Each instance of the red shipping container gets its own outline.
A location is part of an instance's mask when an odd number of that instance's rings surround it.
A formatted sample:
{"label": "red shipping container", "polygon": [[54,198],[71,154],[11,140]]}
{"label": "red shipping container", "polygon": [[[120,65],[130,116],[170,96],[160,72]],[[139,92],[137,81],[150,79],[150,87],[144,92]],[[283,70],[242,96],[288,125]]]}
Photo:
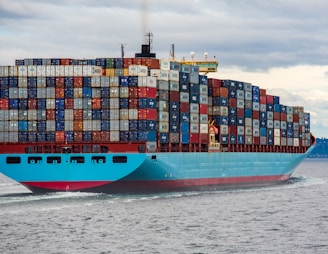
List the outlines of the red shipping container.
{"label": "red shipping container", "polygon": [[260,89],[260,96],[265,96],[266,94],[266,90],[264,89]]}
{"label": "red shipping container", "polygon": [[244,114],[244,109],[240,108],[237,108],[237,117],[244,117],[245,113]]}
{"label": "red shipping container", "polygon": [[280,120],[281,119],[280,112],[274,112],[274,120]]}
{"label": "red shipping container", "polygon": [[170,101],[175,102],[179,102],[180,98],[180,92],[176,91],[170,91]]}
{"label": "red shipping container", "polygon": [[213,88],[212,89],[212,96],[215,97],[220,97],[220,88],[215,87]]}
{"label": "red shipping container", "polygon": [[190,136],[190,143],[193,144],[198,144],[199,142],[199,138],[200,138],[198,133],[191,133]]}
{"label": "red shipping container", "polygon": [[232,135],[230,134],[237,135],[237,126],[231,126],[233,125],[229,126],[229,134]]}
{"label": "red shipping container", "polygon": [[37,100],[35,99],[28,99],[28,109],[37,109]]}
{"label": "red shipping container", "polygon": [[130,66],[128,65],[133,65],[134,63],[134,58],[123,58],[123,66],[124,68],[128,68]]}
{"label": "red shipping container", "polygon": [[204,133],[200,133],[202,134],[199,134],[199,143],[204,144],[208,144],[209,138],[208,134]]}
{"label": "red shipping container", "polygon": [[287,113],[281,113],[280,116],[280,120],[283,121],[287,121]]}
{"label": "red shipping container", "polygon": [[252,118],[255,119],[260,119],[260,111],[254,111],[253,109],[252,114]]}
{"label": "red shipping container", "polygon": [[253,137],[253,144],[258,145],[260,144],[260,137]]}
{"label": "red shipping container", "polygon": [[110,141],[110,132],[108,131],[101,131],[101,138],[102,142],[106,142]]}
{"label": "red shipping container", "polygon": [[138,98],[138,88],[136,87],[129,87],[129,98]]}
{"label": "red shipping container", "polygon": [[185,113],[189,113],[190,110],[189,103],[185,103],[181,102],[180,105],[180,112]]}
{"label": "red shipping container", "polygon": [[199,107],[199,113],[202,114],[208,114],[208,105],[206,104],[200,104]]}
{"label": "red shipping container", "polygon": [[102,133],[99,131],[93,131],[92,134],[92,141],[95,142],[100,142],[104,141],[102,139]]}
{"label": "red shipping container", "polygon": [[134,109],[138,108],[138,99],[136,98],[133,98],[129,99],[129,107],[130,109]]}
{"label": "red shipping container", "polygon": [[149,68],[152,69],[160,69],[160,61],[159,59],[151,58],[150,59],[150,63]]}
{"label": "red shipping container", "polygon": [[56,131],[55,134],[55,138],[56,142],[64,142],[65,140],[65,132],[63,131]]}
{"label": "red shipping container", "polygon": [[74,132],[74,141],[77,142],[82,142],[83,140],[83,136],[82,131],[78,131],[80,132]]}
{"label": "red shipping container", "polygon": [[74,88],[81,88],[83,85],[83,78],[81,77],[74,77],[73,80],[73,84]]}
{"label": "red shipping container", "polygon": [[101,109],[101,99],[99,98],[92,98],[92,109]]}
{"label": "red shipping container", "polygon": [[70,65],[71,63],[71,59],[63,58],[61,59],[60,60],[60,64],[63,65]]}
{"label": "red shipping container", "polygon": [[81,131],[82,133],[83,129],[83,121],[81,120],[74,120],[73,124],[73,128],[75,132],[77,131]]}
{"label": "red shipping container", "polygon": [[220,96],[226,98],[228,98],[229,90],[228,88],[224,87],[220,87]]}
{"label": "red shipping container", "polygon": [[73,111],[74,121],[77,120],[83,120],[83,110],[81,109],[74,109]]}
{"label": "red shipping container", "polygon": [[5,110],[9,109],[9,100],[7,99],[0,99],[0,108],[1,110]]}
{"label": "red shipping container", "polygon": [[237,99],[235,98],[229,98],[229,107],[232,107],[236,108],[237,106]]}
{"label": "red shipping container", "polygon": [[65,92],[64,88],[60,87],[56,87],[55,90],[55,97],[58,98],[64,98],[65,96]]}
{"label": "red shipping container", "polygon": [[142,88],[138,88],[138,96],[141,98],[156,98],[157,96],[157,90],[156,88],[144,87],[140,87]]}
{"label": "red shipping container", "polygon": [[260,104],[266,104],[267,102],[267,97],[264,95],[260,95]]}
{"label": "red shipping container", "polygon": [[299,115],[297,114],[293,114],[293,122],[299,122]]}
{"label": "red shipping container", "polygon": [[55,110],[53,109],[47,109],[46,112],[46,120],[55,120]]}
{"label": "red shipping container", "polygon": [[74,109],[74,99],[70,98],[69,99],[65,99],[65,109]]}
{"label": "red shipping container", "polygon": [[157,120],[157,110],[155,109],[139,109],[138,112],[138,119],[141,120]]}
{"label": "red shipping container", "polygon": [[56,77],[55,81],[56,83],[56,88],[64,88],[65,81],[64,77]]}
{"label": "red shipping container", "polygon": [[220,88],[221,86],[221,80],[212,78],[208,79],[208,85],[213,88]]}
{"label": "red shipping container", "polygon": [[266,95],[266,100],[268,104],[273,104],[274,102],[274,96],[270,95]]}

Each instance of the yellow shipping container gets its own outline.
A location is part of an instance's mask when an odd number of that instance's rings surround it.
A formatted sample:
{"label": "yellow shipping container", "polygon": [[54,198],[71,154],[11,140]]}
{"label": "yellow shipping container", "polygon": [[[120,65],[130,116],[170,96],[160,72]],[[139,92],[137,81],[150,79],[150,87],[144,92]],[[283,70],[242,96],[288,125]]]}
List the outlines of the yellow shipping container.
{"label": "yellow shipping container", "polygon": [[123,75],[125,76],[129,76],[129,69],[128,68],[124,68],[123,71]]}
{"label": "yellow shipping container", "polygon": [[105,75],[108,76],[112,77],[115,76],[115,69],[113,68],[106,68],[105,71]]}

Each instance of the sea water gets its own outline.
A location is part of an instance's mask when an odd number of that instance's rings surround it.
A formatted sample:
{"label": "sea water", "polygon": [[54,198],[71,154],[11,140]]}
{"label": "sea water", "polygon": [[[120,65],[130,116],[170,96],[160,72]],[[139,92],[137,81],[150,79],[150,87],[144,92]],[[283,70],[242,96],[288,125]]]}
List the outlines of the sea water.
{"label": "sea water", "polygon": [[293,177],[288,183],[276,186],[243,190],[233,190],[201,192],[180,192],[149,195],[119,195],[76,193],[56,193],[41,195],[32,194],[23,187],[0,175],[0,253],[171,253],[328,253],[328,160],[307,159],[297,169]]}

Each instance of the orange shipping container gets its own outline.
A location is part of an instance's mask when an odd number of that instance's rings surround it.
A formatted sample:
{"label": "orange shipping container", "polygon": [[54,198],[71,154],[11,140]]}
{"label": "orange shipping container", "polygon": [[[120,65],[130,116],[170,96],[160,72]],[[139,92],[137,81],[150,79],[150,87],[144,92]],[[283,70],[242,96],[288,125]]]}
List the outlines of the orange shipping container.
{"label": "orange shipping container", "polygon": [[101,131],[101,136],[102,142],[109,142],[110,140],[110,132],[108,131]]}
{"label": "orange shipping container", "polygon": [[95,142],[101,142],[102,140],[102,136],[100,131],[96,131],[92,132],[92,141]]}
{"label": "orange shipping container", "polygon": [[7,99],[0,99],[0,109],[3,110],[9,109],[9,100]]}
{"label": "orange shipping container", "polygon": [[101,99],[99,98],[93,98],[92,101],[92,109],[101,109]]}
{"label": "orange shipping container", "polygon": [[72,60],[67,58],[64,58],[60,59],[60,64],[63,65],[70,65],[71,61]]}
{"label": "orange shipping container", "polygon": [[63,131],[56,131],[55,134],[55,138],[56,142],[65,142],[65,132]]}
{"label": "orange shipping container", "polygon": [[55,97],[58,98],[64,98],[65,96],[65,92],[64,88],[58,87],[56,87],[55,90]]}
{"label": "orange shipping container", "polygon": [[28,99],[28,109],[37,109],[37,100],[35,99]]}
{"label": "orange shipping container", "polygon": [[83,136],[82,131],[78,131],[80,132],[74,132],[74,141],[77,142],[82,142],[83,140]]}
{"label": "orange shipping container", "polygon": [[47,109],[46,112],[46,120],[55,120],[55,110],[53,109]]}
{"label": "orange shipping container", "polygon": [[64,88],[64,82],[65,84],[64,80],[65,81],[64,77],[56,77],[56,88],[61,87],[59,88]]}
{"label": "orange shipping container", "polygon": [[74,109],[73,112],[74,120],[83,120],[83,110],[81,109]]}
{"label": "orange shipping container", "polygon": [[74,109],[74,99],[70,99],[72,98],[68,99],[65,99],[65,109]]}
{"label": "orange shipping container", "polygon": [[266,94],[266,90],[264,89],[260,89],[260,96],[265,96]]}
{"label": "orange shipping container", "polygon": [[128,68],[130,66],[128,65],[133,65],[134,63],[134,58],[124,58],[123,61],[123,66],[124,68]]}
{"label": "orange shipping container", "polygon": [[225,87],[221,87],[219,88],[220,90],[220,96],[226,98],[228,98],[229,90],[229,89]]}
{"label": "orange shipping container", "polygon": [[74,77],[73,82],[74,89],[75,88],[81,88],[83,85],[83,78],[81,77]]}
{"label": "orange shipping container", "polygon": [[75,120],[73,125],[74,125],[73,127],[75,132],[80,131],[82,132],[83,130],[83,121],[81,120]]}

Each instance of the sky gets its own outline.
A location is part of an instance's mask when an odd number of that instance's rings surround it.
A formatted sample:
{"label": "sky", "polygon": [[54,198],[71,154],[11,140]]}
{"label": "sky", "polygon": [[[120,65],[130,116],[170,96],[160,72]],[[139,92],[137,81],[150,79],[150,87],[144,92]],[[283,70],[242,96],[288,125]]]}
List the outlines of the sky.
{"label": "sky", "polygon": [[32,58],[53,58],[57,57],[74,58],[120,57],[120,44],[124,44],[126,57],[134,57],[134,53],[141,51],[140,45],[145,42],[145,32],[153,32],[153,44],[152,51],[156,53],[158,58],[169,58],[170,46],[174,43],[176,59],[191,58],[190,52],[195,52],[195,59],[203,59],[205,51],[210,59],[216,57],[219,62],[219,71],[208,76],[221,79],[230,79],[248,82],[266,89],[269,94],[280,96],[280,102],[285,105],[294,106],[303,105],[306,112],[311,112],[311,131],[317,137],[328,137],[328,0],[274,0],[270,1],[254,0],[245,1],[241,0],[181,0],[177,1],[169,0],[99,0],[95,1],[85,0],[0,0],[0,65],[14,65],[15,59]]}

